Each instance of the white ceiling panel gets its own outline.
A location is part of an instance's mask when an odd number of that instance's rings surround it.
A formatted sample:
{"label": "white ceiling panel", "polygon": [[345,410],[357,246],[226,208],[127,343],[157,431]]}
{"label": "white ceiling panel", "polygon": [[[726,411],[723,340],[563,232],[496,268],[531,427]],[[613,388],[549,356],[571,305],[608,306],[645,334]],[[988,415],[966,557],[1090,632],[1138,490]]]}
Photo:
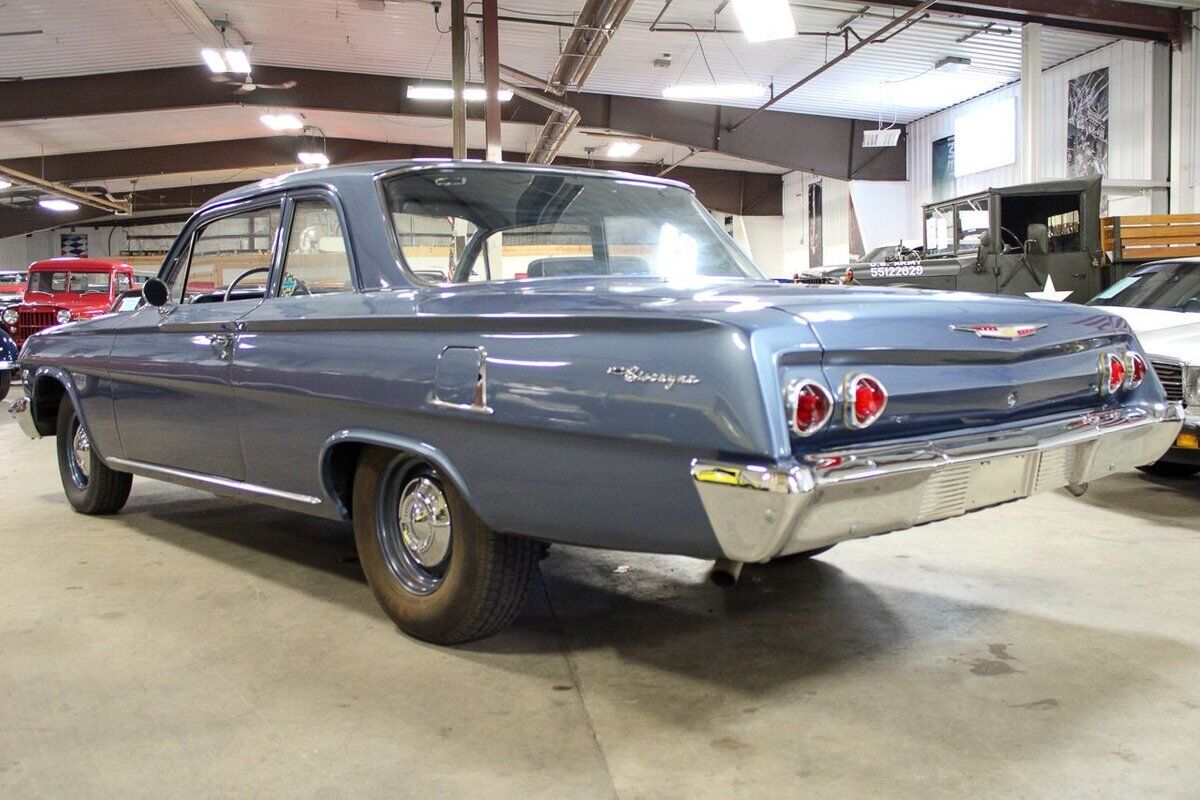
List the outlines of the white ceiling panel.
{"label": "white ceiling panel", "polygon": [[[1015,25],[997,25],[980,34],[984,20],[937,14],[885,43],[872,45],[778,104],[779,110],[907,121],[1019,78],[1020,34]],[[442,79],[449,77],[450,46],[444,31],[448,23],[447,3],[436,25],[432,6],[423,0],[389,0],[384,3],[335,0],[199,0],[209,17],[228,17],[241,36],[252,43],[252,60],[262,64]],[[694,33],[687,27],[736,29],[732,12],[727,9],[714,19],[717,0],[674,0],[662,21],[681,29],[673,33],[649,29],[663,5],[663,0],[639,0],[585,88],[599,92],[658,98],[663,88],[679,82],[752,81],[784,88],[840,51],[842,40],[813,36],[750,45],[739,33]],[[0,5],[0,31],[41,30],[38,34],[0,38],[0,75],[31,78],[197,64],[200,44],[168,4],[154,0],[11,0]],[[501,25],[501,58],[507,63],[537,75],[549,74],[567,29],[509,22]],[[831,0],[793,3],[799,29],[808,33],[834,30],[864,6]],[[1044,66],[1051,66],[1112,41],[1108,38],[1047,28],[1043,50]],[[504,14],[570,22],[583,0],[508,0]],[[970,71],[938,80],[935,88],[906,86],[948,54],[972,59]],[[886,24],[894,12],[877,7],[850,24],[862,37]],[[673,66],[663,69],[652,66],[654,57],[670,52]],[[477,38],[471,52],[479,55]]]}

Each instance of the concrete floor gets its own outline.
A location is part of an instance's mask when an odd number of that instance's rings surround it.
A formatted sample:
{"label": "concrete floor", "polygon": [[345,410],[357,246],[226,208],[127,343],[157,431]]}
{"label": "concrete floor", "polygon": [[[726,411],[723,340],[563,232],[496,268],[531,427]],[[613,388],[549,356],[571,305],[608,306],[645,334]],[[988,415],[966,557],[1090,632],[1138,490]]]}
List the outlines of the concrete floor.
{"label": "concrete floor", "polygon": [[379,612],[355,563],[352,538],[342,526],[138,479],[125,512],[102,520],[74,515],[62,498],[51,443],[24,440],[6,414],[0,422],[0,493],[7,511],[0,531],[0,797],[392,797],[699,798],[708,797],[901,798],[1197,798],[1200,779],[1200,481],[1159,482],[1131,473],[1102,482],[1080,501],[1063,492],[887,537],[841,545],[816,562],[749,568],[733,591],[706,585],[704,564],[686,559],[553,549],[531,607],[511,631],[473,646],[445,650],[406,639]]}

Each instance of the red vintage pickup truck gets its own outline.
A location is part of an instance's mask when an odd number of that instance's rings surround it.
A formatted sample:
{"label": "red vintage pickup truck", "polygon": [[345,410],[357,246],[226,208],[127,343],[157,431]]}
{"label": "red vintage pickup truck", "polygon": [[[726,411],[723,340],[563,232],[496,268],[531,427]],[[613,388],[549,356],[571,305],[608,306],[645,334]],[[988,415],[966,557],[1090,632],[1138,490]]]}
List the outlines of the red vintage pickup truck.
{"label": "red vintage pickup truck", "polygon": [[50,326],[90,318],[108,313],[116,296],[133,287],[135,279],[132,266],[120,260],[93,258],[55,258],[36,262],[31,266],[23,302],[3,310],[3,323],[19,347],[30,336]]}

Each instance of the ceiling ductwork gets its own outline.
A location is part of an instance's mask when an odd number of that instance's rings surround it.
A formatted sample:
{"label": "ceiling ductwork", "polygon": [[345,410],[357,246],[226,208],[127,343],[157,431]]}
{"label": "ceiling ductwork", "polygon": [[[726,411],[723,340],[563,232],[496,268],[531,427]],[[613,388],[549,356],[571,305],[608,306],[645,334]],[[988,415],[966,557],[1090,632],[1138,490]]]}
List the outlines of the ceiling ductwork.
{"label": "ceiling ductwork", "polygon": [[[622,23],[633,4],[633,0],[588,0],[571,31],[548,81],[541,88],[558,95],[580,89],[589,77],[608,44]],[[531,163],[551,163],[560,151],[567,138],[579,123],[580,113],[574,109],[564,107],[552,111],[527,159]]]}

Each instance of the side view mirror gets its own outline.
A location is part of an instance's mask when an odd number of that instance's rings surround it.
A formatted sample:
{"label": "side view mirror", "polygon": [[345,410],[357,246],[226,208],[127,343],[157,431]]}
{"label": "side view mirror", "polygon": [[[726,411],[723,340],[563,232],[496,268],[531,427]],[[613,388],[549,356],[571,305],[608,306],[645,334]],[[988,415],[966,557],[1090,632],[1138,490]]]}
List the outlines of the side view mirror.
{"label": "side view mirror", "polygon": [[151,278],[142,286],[142,295],[148,305],[160,308],[166,305],[169,300],[169,288],[165,282],[157,278]]}

